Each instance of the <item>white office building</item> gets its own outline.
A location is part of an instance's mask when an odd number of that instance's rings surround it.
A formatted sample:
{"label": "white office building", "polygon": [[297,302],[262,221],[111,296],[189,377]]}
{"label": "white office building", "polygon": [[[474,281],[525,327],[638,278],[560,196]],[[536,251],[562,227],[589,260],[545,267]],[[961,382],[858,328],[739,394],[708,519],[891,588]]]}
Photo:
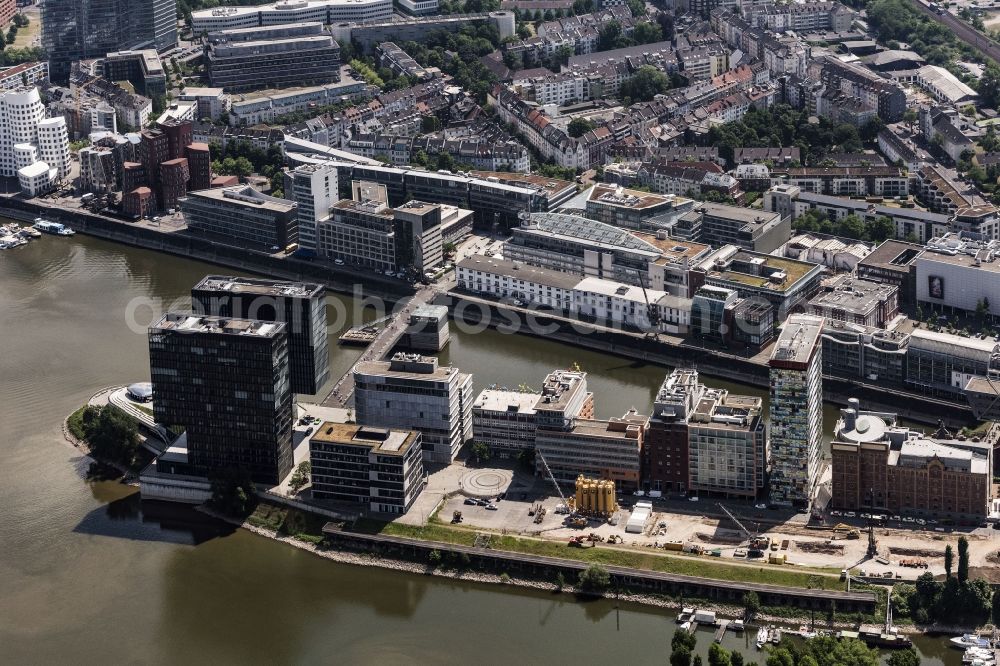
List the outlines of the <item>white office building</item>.
{"label": "white office building", "polygon": [[451,367],[438,366],[437,358],[397,352],[389,361],[368,361],[359,363],[354,369],[356,421],[361,424],[380,427],[413,429],[422,433],[423,460],[427,462],[450,464],[463,444],[472,438],[472,410],[474,397],[472,391],[472,375]]}
{"label": "white office building", "polygon": [[335,163],[302,164],[294,169],[291,176],[292,184],[291,199],[297,203],[299,249],[308,253],[316,253],[318,247],[317,232],[317,222],[328,217],[332,206],[339,200],[338,185],[338,172]]}
{"label": "white office building", "polygon": [[193,11],[190,18],[195,36],[214,31],[315,21],[327,24],[343,22],[358,22],[391,19],[393,7],[393,0],[279,0],[278,2],[256,6],[228,6]]}

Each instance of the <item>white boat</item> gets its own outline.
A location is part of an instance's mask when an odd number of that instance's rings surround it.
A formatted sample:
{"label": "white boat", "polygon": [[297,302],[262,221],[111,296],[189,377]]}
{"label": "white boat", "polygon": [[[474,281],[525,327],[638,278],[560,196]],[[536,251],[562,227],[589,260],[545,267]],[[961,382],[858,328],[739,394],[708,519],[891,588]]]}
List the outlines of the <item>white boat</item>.
{"label": "white boat", "polygon": [[680,624],[680,630],[685,631],[690,631],[691,627],[691,622],[687,621],[685,621]]}
{"label": "white boat", "polygon": [[756,646],[758,650],[763,648],[763,647],[768,640],[768,630],[764,627],[760,627],[758,630],[756,640]]}
{"label": "white boat", "polygon": [[805,639],[815,638],[817,636],[817,632],[811,630],[805,625],[800,626],[798,633],[801,637]]}
{"label": "white boat", "polygon": [[690,621],[693,618],[695,610],[689,607],[684,607],[675,620],[679,623],[682,623]]}
{"label": "white boat", "polygon": [[779,644],[782,639],[782,630],[776,627],[771,635],[771,642],[774,644]]}
{"label": "white boat", "polygon": [[75,231],[68,227],[64,227],[56,232],[56,234],[62,236],[71,236],[75,235]]}
{"label": "white boat", "polygon": [[41,232],[36,229],[29,227],[24,227],[20,229],[19,233],[22,237],[33,238],[37,238],[41,236]]}
{"label": "white boat", "polygon": [[4,236],[0,238],[0,249],[10,249],[27,244],[27,241],[17,236]]}
{"label": "white boat", "polygon": [[975,634],[964,634],[963,636],[950,638],[950,643],[952,647],[960,649],[977,648],[990,649],[990,644],[988,640],[982,638]]}
{"label": "white boat", "polygon": [[736,619],[732,621],[729,625],[729,629],[736,632],[740,632],[744,631],[745,627],[743,620]]}
{"label": "white boat", "polygon": [[993,651],[990,649],[971,647],[966,650],[963,656],[963,663],[971,664],[978,662],[986,662],[995,664],[995,657]]}

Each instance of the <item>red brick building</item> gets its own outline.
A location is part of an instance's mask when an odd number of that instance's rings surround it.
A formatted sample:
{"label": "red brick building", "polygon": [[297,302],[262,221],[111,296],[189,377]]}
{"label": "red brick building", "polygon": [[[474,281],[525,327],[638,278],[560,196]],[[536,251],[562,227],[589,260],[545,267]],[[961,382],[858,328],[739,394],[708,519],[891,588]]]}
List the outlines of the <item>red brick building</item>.
{"label": "red brick building", "polygon": [[151,189],[145,186],[141,186],[125,193],[122,200],[123,211],[128,215],[140,218],[149,217],[153,214],[154,208],[154,199]]}
{"label": "red brick building", "polygon": [[861,411],[857,400],[851,400],[849,408],[842,410],[831,446],[833,465],[833,481],[831,507],[852,511],[870,510],[894,514],[979,520],[988,513],[992,487],[993,446],[1000,440],[1000,425],[995,423],[986,431],[975,437],[958,439],[943,428],[929,435],[898,425],[896,415]]}
{"label": "red brick building", "polygon": [[160,209],[177,208],[179,200],[187,193],[187,185],[190,178],[190,172],[187,158],[179,158],[166,161],[159,165],[160,179]]}
{"label": "red brick building", "polygon": [[209,145],[202,143],[192,143],[186,147],[186,154],[188,161],[190,172],[190,181],[188,187],[189,191],[195,191],[204,189],[208,189],[212,187],[211,169],[211,159]]}

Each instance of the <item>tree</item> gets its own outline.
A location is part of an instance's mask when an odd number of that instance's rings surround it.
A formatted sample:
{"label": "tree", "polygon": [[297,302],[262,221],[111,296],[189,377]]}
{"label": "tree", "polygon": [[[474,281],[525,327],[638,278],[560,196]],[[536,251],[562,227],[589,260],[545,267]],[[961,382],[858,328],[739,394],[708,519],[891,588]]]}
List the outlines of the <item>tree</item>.
{"label": "tree", "polygon": [[300,463],[295,469],[289,482],[289,486],[293,493],[297,493],[311,481],[311,462],[307,460]]}
{"label": "tree", "polygon": [[210,477],[211,497],[208,503],[210,507],[224,514],[236,517],[243,517],[249,514],[255,507],[257,501],[253,482],[247,470],[227,468]]}
{"label": "tree", "polygon": [[613,20],[607,23],[599,30],[598,39],[597,50],[602,51],[611,50],[628,46],[630,41],[624,34],[620,22]]}
{"label": "tree", "polygon": [[567,131],[570,137],[577,138],[594,129],[595,125],[589,119],[578,117],[569,122]]}
{"label": "tree", "polygon": [[713,643],[709,648],[708,657],[709,666],[731,666],[730,654],[727,650],[717,643]]}
{"label": "tree", "polygon": [[868,240],[878,243],[896,236],[896,225],[890,217],[886,216],[878,216],[875,220],[869,227],[867,231]]}
{"label": "tree", "polygon": [[471,452],[475,457],[478,463],[479,462],[489,459],[490,455],[490,450],[488,445],[482,442],[476,441],[471,444]]}
{"label": "tree", "polygon": [[590,564],[588,568],[580,573],[579,578],[579,586],[581,590],[594,593],[600,593],[606,590],[610,585],[610,576],[607,570],[602,566],[598,564]]}
{"label": "tree", "polygon": [[780,647],[772,651],[771,652],[766,661],[766,666],[795,666],[794,660],[790,652],[786,648]]}
{"label": "tree", "polygon": [[691,651],[685,646],[680,646],[679,648],[675,648],[671,653],[670,658],[670,666],[691,666],[692,656]]}
{"label": "tree", "polygon": [[740,652],[733,650],[730,655],[730,660],[731,666],[744,666],[745,662],[743,655]]}
{"label": "tree", "polygon": [[842,219],[838,225],[838,234],[847,238],[854,239],[862,239],[865,234],[865,226],[863,221],[857,216],[853,214],[849,214]]}
{"label": "tree", "polygon": [[950,579],[952,577],[953,567],[953,550],[951,544],[948,544],[945,549],[944,554],[944,563],[946,574],[946,579]]}
{"label": "tree", "polygon": [[700,655],[694,655],[692,666],[702,666],[702,659]]}
{"label": "tree", "polygon": [[688,652],[692,652],[696,646],[697,640],[696,636],[692,632],[680,630],[674,633],[674,634],[671,640],[671,649],[676,650],[682,647],[687,648]]}
{"label": "tree", "polygon": [[911,647],[904,650],[898,650],[891,653],[887,661],[888,666],[920,666],[920,659],[918,654],[914,648]]}
{"label": "tree", "polygon": [[747,620],[752,619],[760,610],[761,606],[759,598],[756,592],[751,591],[745,593],[743,596],[743,605],[746,617]]}
{"label": "tree", "polygon": [[632,37],[638,44],[647,44],[659,42],[663,39],[663,34],[661,26],[657,23],[645,22],[641,22],[635,26]]}
{"label": "tree", "polygon": [[968,541],[966,537],[963,536],[958,539],[958,557],[957,576],[959,584],[963,584],[968,580],[969,572],[969,564]]}
{"label": "tree", "polygon": [[139,441],[138,429],[134,420],[117,407],[110,405],[100,407],[90,407],[83,413],[83,426],[86,440],[95,457],[127,466],[132,464],[138,451]]}
{"label": "tree", "polygon": [[666,93],[670,88],[670,80],[664,72],[651,65],[644,65],[637,70],[635,74],[624,81],[620,87],[620,94],[627,104],[651,100],[658,94]]}

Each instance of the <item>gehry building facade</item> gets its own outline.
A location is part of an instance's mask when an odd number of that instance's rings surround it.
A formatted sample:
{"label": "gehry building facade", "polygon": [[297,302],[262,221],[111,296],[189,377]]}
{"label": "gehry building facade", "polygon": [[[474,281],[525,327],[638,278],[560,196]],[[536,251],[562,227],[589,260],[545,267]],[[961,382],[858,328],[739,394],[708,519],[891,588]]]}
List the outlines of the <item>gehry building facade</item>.
{"label": "gehry building facade", "polygon": [[61,116],[47,119],[37,88],[20,88],[13,90],[0,92],[0,177],[18,177],[22,190],[31,197],[48,191],[60,180],[68,175],[70,167],[69,142],[65,119]]}

